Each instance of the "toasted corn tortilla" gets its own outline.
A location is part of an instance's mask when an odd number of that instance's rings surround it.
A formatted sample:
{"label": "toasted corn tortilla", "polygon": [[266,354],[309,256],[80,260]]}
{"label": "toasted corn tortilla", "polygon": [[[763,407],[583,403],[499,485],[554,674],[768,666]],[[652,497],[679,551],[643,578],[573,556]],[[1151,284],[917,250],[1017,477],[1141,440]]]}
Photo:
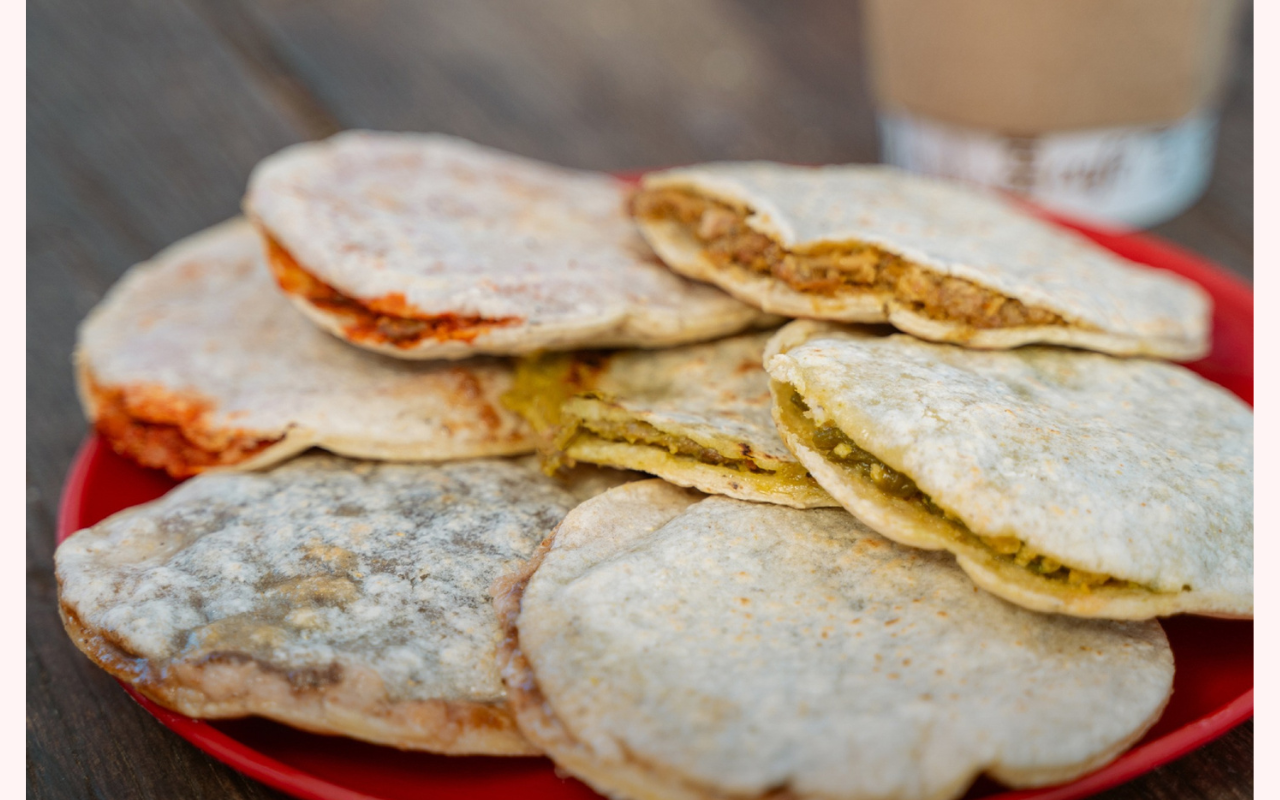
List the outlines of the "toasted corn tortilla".
{"label": "toasted corn tortilla", "polygon": [[1015,788],[1070,780],[1111,760],[1140,737],[1159,716],[1171,692],[1174,663],[1166,637],[1156,622],[1117,622],[1032,613],[977,591],[947,555],[893,545],[838,509],[799,510],[696,495],[655,480],[617,488],[577,507],[521,571],[500,581],[493,593],[506,634],[499,652],[510,705],[524,734],[567,770],[609,796],[627,798],[957,798],[982,772]]}
{"label": "toasted corn tortilla", "polygon": [[752,501],[779,503],[799,508],[838,505],[806,472],[780,439],[771,417],[772,400],[761,360],[769,331],[659,351],[559,354],[525,358],[518,366],[514,386],[502,399],[507,406],[522,414],[540,434],[549,468],[581,462],[651,473],[678,485]]}
{"label": "toasted corn tortilla", "polygon": [[263,161],[252,174],[244,207],[264,233],[276,273],[298,307],[324,329],[357,345],[402,358],[460,358],[477,354],[514,354],[581,347],[668,346],[735,333],[757,323],[764,315],[718,290],[677,276],[662,266],[635,231],[625,211],[625,184],[609,176],[555,167],[444,135],[347,132],[322,142],[295,145]]}
{"label": "toasted corn tortilla", "polygon": [[257,237],[246,220],[233,220],[179,243],[128,272],[81,325],[75,357],[80,397],[90,420],[118,451],[179,477],[218,467],[257,468],[276,463],[313,446],[356,457],[404,460],[436,460],[529,452],[534,449],[533,432],[518,416],[504,409],[497,398],[510,387],[512,367],[504,361],[481,359],[454,364],[412,364],[359,351],[315,329],[278,294],[264,265]]}
{"label": "toasted corn tortilla", "polygon": [[[901,334],[881,337],[827,323],[797,322],[783,328],[770,343],[764,360],[775,390],[775,418],[786,443],[820,483],[850,512],[885,536],[910,546],[950,550],[980,587],[1034,610],[1132,620],[1184,612],[1230,617],[1253,616],[1253,415],[1248,406],[1225,390],[1174,364],[1052,348],[984,352],[924,342]],[[888,468],[914,481],[920,496],[895,497],[821,447],[814,431],[832,425]],[[795,392],[807,410],[792,401]]]}
{"label": "toasted corn tortilla", "polygon": [[55,554],[60,606],[66,628],[79,648],[104,669],[165,707],[196,718],[220,718],[259,715],[314,732],[343,735],[395,747],[448,753],[529,754],[538,752],[517,732],[494,661],[499,631],[487,590],[498,573],[522,562],[577,501],[568,487],[514,461],[482,460],[435,465],[358,462],[313,453],[264,473],[212,473],[194,478],[155,502],[129,509],[70,537]]}
{"label": "toasted corn tortilla", "polygon": [[[1006,349],[1034,342],[1067,345],[1122,355],[1146,355],[1189,361],[1208,353],[1211,300],[1198,286],[1177,276],[1129,262],[1077,235],[1035,218],[994,194],[880,167],[856,166],[801,167],[763,162],[710,164],[651,173],[643,178],[642,190],[680,190],[721,203],[746,214],[745,225],[790,253],[801,257],[851,251],[858,260],[882,253],[882,264],[897,261],[919,269],[893,286],[868,283],[818,291],[733,262],[717,263],[695,229],[671,219],[641,216],[637,220],[646,239],[669,266],[684,275],[716,285],[761,309],[790,316],[856,322],[888,322],[919,337],[985,349]],[[1009,324],[974,321],[958,315],[957,309],[979,303],[989,310],[1014,302],[1038,311],[1037,321]],[[930,311],[922,298],[937,295],[942,306]],[[1052,325],[1040,317],[1057,317]],[[986,300],[971,299],[979,291]]]}

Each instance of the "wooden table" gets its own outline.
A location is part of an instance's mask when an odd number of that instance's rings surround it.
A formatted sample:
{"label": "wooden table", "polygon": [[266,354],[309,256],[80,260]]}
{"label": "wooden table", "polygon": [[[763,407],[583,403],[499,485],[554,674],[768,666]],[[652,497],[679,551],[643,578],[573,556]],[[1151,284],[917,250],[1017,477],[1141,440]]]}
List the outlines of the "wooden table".
{"label": "wooden table", "polygon": [[[565,165],[614,170],[710,159],[758,157],[807,162],[875,161],[878,146],[861,62],[858,9],[853,2],[589,2],[585,0],[410,2],[331,0],[36,0],[28,5],[28,229],[27,734],[28,798],[261,798],[282,796],[214,761],[159,725],[70,644],[57,618],[52,563],[56,501],[72,454],[86,432],[69,369],[76,324],[126,268],[179,238],[235,214],[249,170],[257,160],[286,145],[351,127],[444,131]],[[1247,26],[1226,110],[1213,186],[1195,208],[1156,230],[1248,277],[1252,271],[1252,31]],[[1252,726],[1248,723],[1207,747],[1107,795],[1116,798],[1243,798],[1252,796]]]}

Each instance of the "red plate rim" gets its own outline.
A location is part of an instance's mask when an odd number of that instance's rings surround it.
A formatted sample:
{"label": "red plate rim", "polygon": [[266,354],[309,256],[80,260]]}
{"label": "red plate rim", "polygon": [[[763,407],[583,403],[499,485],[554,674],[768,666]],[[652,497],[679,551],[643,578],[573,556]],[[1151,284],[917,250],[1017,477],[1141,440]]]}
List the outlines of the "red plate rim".
{"label": "red plate rim", "polygon": [[[987,797],[991,800],[1072,800],[1112,788],[1157,768],[1217,738],[1254,715],[1254,691],[1252,687],[1233,700],[1163,736],[1130,749],[1104,767],[1071,783],[1043,789],[1014,790]],[[381,800],[373,796],[339,785],[282,762],[244,744],[202,720],[190,718],[165,709],[121,682],[126,692],[161,723],[210,756],[254,779],[304,800]],[[1060,215],[1032,209],[1037,213],[1059,224],[1081,232],[1108,249],[1135,260],[1156,261],[1193,280],[1236,306],[1253,308],[1253,292],[1247,283],[1206,259],[1153,235],[1099,227]],[[58,544],[75,532],[95,455],[105,444],[93,433],[81,443],[68,472],[59,503],[56,535]]]}

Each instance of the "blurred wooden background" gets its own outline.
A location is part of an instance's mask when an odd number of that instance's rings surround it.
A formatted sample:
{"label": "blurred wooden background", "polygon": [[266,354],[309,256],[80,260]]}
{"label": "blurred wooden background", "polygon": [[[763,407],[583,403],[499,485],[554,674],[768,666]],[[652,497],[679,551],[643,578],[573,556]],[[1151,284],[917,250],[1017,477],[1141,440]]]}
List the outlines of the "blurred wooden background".
{"label": "blurred wooden background", "polygon": [[[591,2],[587,0],[391,2],[363,0],[34,0],[28,4],[27,717],[28,798],[262,798],[283,796],[209,759],[158,724],[76,651],[61,631],[51,570],[56,502],[68,464],[86,429],[74,395],[69,359],[77,323],[125,268],[178,239],[236,213],[248,172],[257,160],[288,144],[352,127],[444,131],[564,165],[616,170],[710,159],[755,157],[807,162],[875,161],[878,143],[861,60],[859,12],[851,0]],[[1252,275],[1252,29],[1246,24],[1222,128],[1216,169],[1210,191],[1191,211],[1155,230],[1247,276]],[[1243,798],[1252,796],[1252,723],[1207,747],[1106,795],[1113,798]]]}

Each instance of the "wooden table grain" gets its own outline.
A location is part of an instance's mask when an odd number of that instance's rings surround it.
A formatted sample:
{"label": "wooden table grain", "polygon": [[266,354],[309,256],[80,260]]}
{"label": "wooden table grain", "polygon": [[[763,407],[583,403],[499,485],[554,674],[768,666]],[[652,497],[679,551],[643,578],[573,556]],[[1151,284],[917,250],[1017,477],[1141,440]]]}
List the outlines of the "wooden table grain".
{"label": "wooden table grain", "polygon": [[[28,4],[27,591],[27,738],[28,798],[263,798],[284,796],[221,765],[161,727],[73,648],[58,623],[52,561],[56,504],[68,464],[86,429],[75,398],[69,361],[77,323],[127,267],[183,236],[236,214],[247,175],[255,162],[285,145],[350,127],[444,131],[524,154],[572,166],[614,170],[718,158],[760,157],[807,162],[874,161],[878,145],[862,63],[859,10],[850,0],[729,2],[725,0],[366,2],[339,0],[36,0]],[[1252,29],[1246,24],[1222,126],[1212,187],[1193,209],[1155,230],[1247,277],[1252,275]],[[1107,794],[1110,798],[1244,798],[1252,796],[1252,726],[1248,723],[1201,750]]]}

